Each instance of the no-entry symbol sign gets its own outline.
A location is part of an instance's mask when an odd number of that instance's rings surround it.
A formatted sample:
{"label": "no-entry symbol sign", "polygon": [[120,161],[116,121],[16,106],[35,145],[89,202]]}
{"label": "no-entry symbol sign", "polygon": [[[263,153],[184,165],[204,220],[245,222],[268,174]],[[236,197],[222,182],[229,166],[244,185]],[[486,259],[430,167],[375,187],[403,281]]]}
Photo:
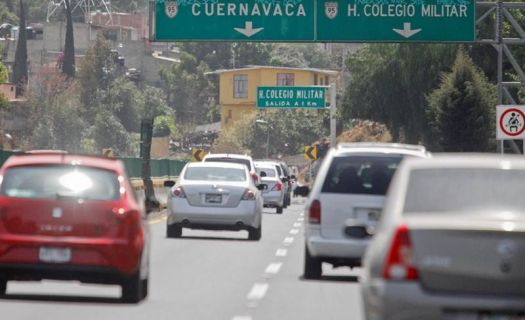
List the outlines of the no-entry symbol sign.
{"label": "no-entry symbol sign", "polygon": [[501,105],[497,107],[496,127],[497,137],[498,140],[513,139],[525,139],[525,106],[521,105],[520,106],[512,105]]}

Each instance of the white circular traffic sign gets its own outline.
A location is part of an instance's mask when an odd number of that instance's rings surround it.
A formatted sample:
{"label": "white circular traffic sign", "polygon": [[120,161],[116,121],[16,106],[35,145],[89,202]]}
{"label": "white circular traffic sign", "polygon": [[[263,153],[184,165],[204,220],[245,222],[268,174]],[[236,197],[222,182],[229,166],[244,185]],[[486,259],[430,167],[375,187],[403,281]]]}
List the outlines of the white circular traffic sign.
{"label": "white circular traffic sign", "polygon": [[504,111],[501,115],[499,119],[499,126],[502,131],[507,135],[513,137],[521,135],[525,130],[525,114],[519,109],[515,108],[511,108]]}

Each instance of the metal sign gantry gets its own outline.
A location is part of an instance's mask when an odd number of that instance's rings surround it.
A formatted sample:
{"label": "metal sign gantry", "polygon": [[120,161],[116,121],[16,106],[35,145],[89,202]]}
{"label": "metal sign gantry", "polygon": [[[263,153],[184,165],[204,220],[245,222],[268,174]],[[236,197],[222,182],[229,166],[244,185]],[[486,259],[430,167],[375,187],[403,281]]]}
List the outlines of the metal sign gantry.
{"label": "metal sign gantry", "polygon": [[[496,2],[477,2],[478,12],[481,13],[476,22],[477,27],[488,21],[494,22],[494,30],[493,37],[485,38],[483,34],[477,43],[491,45],[498,51],[498,76],[497,104],[500,105],[510,104],[515,105],[517,104],[509,89],[525,87],[525,73],[516,59],[512,52],[512,46],[525,45],[525,31],[513,14],[517,10],[525,10],[525,3],[521,2],[508,2],[498,1]],[[519,81],[515,79],[504,79],[503,66],[505,57],[508,62],[513,68]],[[500,152],[504,152],[505,141],[508,141],[509,145],[514,153],[522,153],[519,147],[514,140],[500,140],[501,144],[497,145]],[[504,37],[504,24],[506,21],[510,26],[510,33],[519,37]],[[525,142],[523,148],[525,151]]]}
{"label": "metal sign gantry", "polygon": [[[113,23],[111,5],[109,0],[69,0],[72,7],[72,14],[78,10],[82,10],[85,16],[90,16],[92,11],[100,10],[109,16],[108,22],[112,25]],[[51,17],[56,14],[59,8],[65,8],[65,4],[66,0],[50,0],[48,3],[47,16],[46,21],[49,22]]]}

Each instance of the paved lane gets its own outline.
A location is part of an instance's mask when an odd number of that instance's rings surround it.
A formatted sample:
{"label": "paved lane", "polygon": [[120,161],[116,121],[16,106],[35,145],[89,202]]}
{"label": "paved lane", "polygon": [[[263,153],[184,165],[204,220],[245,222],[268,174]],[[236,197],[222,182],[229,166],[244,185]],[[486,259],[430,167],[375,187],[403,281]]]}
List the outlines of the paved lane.
{"label": "paved lane", "polygon": [[37,316],[42,319],[84,319],[88,320],[119,319],[250,319],[363,319],[358,288],[349,269],[330,271],[322,281],[305,281],[301,279],[304,248],[302,206],[295,203],[281,215],[274,214],[275,210],[264,210],[262,240],[258,242],[247,241],[247,232],[212,232],[196,230],[184,230],[183,239],[165,239],[165,220],[156,219],[151,226],[153,239],[152,248],[150,297],[138,306],[119,304],[120,287],[116,286],[85,285],[65,282],[24,283],[10,282],[8,288],[8,297],[0,301],[0,313],[12,319],[33,319]]}

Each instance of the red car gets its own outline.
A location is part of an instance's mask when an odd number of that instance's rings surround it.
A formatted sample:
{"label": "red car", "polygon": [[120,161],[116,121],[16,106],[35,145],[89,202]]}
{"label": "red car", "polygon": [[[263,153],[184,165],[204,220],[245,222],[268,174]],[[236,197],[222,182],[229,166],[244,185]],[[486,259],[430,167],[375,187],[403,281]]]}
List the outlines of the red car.
{"label": "red car", "polygon": [[89,283],[116,284],[122,286],[122,301],[136,304],[148,295],[149,230],[143,207],[139,203],[127,178],[121,161],[112,159],[88,156],[72,155],[62,152],[43,151],[10,157],[0,169],[0,295],[5,294],[8,280],[39,281],[43,279],[74,280]]}

